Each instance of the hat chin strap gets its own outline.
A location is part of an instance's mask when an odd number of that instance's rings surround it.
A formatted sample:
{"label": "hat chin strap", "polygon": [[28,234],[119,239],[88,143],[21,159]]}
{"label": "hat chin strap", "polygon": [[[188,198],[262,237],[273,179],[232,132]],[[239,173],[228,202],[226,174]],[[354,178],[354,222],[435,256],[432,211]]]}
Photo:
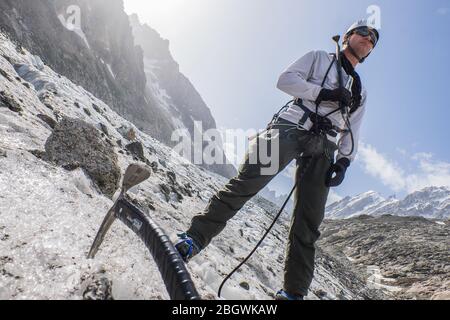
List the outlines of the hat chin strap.
{"label": "hat chin strap", "polygon": [[365,57],[361,58],[357,55],[355,51],[350,44],[351,43],[348,43],[348,47],[351,54],[357,59],[359,63],[363,63],[365,60],[370,54],[370,51],[369,54]]}

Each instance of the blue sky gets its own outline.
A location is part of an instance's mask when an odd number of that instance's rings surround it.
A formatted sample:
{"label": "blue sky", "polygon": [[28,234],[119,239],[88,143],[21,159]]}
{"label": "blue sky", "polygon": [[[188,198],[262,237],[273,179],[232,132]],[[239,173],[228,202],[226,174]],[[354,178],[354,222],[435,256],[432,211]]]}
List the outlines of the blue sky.
{"label": "blue sky", "polygon": [[[375,190],[385,196],[395,194],[399,197],[428,185],[450,185],[450,159],[449,136],[450,104],[447,97],[450,88],[448,78],[450,70],[450,0],[420,1],[383,1],[347,0],[340,1],[280,0],[148,0],[124,0],[127,13],[138,13],[141,20],[155,29],[170,42],[170,49],[181,70],[192,82],[212,111],[219,128],[236,129],[263,128],[278,109],[291,98],[276,88],[276,83],[281,72],[291,63],[309,51],[319,49],[333,52],[334,46],[331,37],[336,34],[342,34],[353,21],[370,16],[366,11],[371,4],[381,8],[381,41],[368,60],[357,68],[369,93],[366,116],[362,128],[362,145],[357,161],[352,165],[345,183],[334,191],[332,197],[358,194],[370,190]],[[287,192],[293,181],[285,175],[281,175],[270,186],[278,191]]]}

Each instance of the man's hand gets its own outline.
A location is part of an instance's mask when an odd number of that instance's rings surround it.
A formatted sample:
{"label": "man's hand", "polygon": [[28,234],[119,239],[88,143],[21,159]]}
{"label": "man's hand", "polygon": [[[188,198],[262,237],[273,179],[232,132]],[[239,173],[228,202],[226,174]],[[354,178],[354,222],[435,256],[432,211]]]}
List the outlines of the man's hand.
{"label": "man's hand", "polygon": [[323,88],[325,89],[322,89],[316,101],[318,103],[325,101],[341,102],[346,106],[350,106],[350,105],[352,101],[352,95],[350,91],[345,88],[340,88],[332,90]]}
{"label": "man's hand", "polygon": [[[347,169],[350,165],[350,160],[347,158],[340,158],[336,163],[332,165],[328,173],[326,180],[326,186],[329,187],[336,187],[340,185],[341,185],[344,180],[346,171]],[[336,175],[333,177],[334,173]]]}

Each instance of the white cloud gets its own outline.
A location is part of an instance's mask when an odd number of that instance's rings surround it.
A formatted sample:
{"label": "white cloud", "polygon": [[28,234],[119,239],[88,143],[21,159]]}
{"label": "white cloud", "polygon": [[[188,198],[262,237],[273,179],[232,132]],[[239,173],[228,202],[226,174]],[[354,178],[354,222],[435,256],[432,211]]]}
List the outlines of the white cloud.
{"label": "white cloud", "polygon": [[[423,160],[432,160],[433,155],[431,153],[427,153],[423,152],[421,153],[417,153],[411,156],[410,157],[414,160],[418,161]],[[405,154],[406,155],[407,155],[406,151]]]}
{"label": "white cloud", "polygon": [[432,154],[417,154],[412,158],[418,162],[419,173],[408,175],[406,178],[406,182],[410,190],[418,190],[424,188],[428,186],[450,186],[450,163],[436,160],[434,160]]}
{"label": "white cloud", "polygon": [[399,165],[389,160],[383,155],[378,152],[375,148],[367,144],[361,143],[358,160],[361,161],[364,169],[367,173],[375,177],[380,179],[383,183],[396,192],[404,190],[406,186],[405,183],[404,176],[405,174]]}
{"label": "white cloud", "polygon": [[405,191],[409,193],[431,186],[450,186],[450,163],[437,160],[436,161],[431,153],[418,153],[408,157],[415,163],[414,172],[408,172],[405,167],[393,161],[386,156],[377,151],[373,146],[367,144],[361,143],[358,160],[366,172],[370,175],[379,179],[385,185],[396,192]]}

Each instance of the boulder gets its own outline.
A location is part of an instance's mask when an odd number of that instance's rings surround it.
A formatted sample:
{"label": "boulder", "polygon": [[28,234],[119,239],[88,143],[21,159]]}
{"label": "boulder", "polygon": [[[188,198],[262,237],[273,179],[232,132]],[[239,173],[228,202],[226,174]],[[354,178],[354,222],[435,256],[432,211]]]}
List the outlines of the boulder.
{"label": "boulder", "polygon": [[45,143],[46,156],[46,160],[66,168],[82,168],[94,182],[103,194],[111,198],[117,190],[121,175],[120,168],[118,164],[118,158],[113,148],[101,139],[100,132],[92,125],[78,119],[63,117],[61,121],[56,125],[52,134]]}
{"label": "boulder", "polygon": [[144,149],[142,143],[138,142],[134,142],[125,146],[125,149],[130,152],[133,156],[135,160],[139,160],[145,162],[146,160],[144,153]]}

